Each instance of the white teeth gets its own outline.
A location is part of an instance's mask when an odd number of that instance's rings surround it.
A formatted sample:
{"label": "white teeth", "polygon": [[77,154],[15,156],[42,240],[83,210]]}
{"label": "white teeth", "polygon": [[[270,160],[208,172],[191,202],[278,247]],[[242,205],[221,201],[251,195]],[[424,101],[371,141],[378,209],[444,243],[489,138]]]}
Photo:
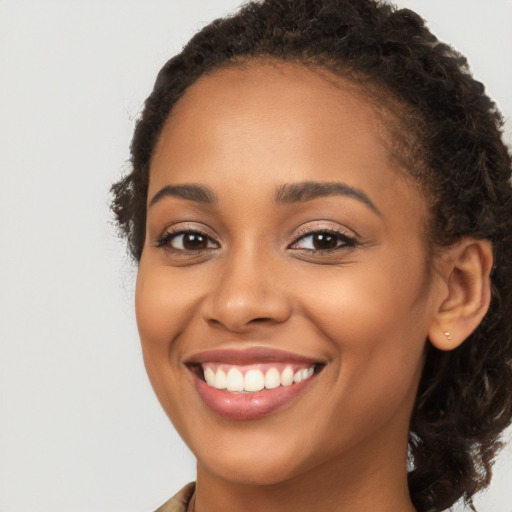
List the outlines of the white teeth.
{"label": "white teeth", "polygon": [[289,386],[293,384],[309,378],[314,374],[314,366],[300,369],[295,372],[291,367],[287,367],[281,372],[275,367],[270,367],[264,375],[261,370],[253,368],[249,369],[244,375],[240,369],[235,366],[231,366],[227,372],[219,368],[216,371],[209,366],[204,366],[204,378],[207,384],[220,390],[227,390],[230,392],[257,392],[265,389],[274,389],[280,386]]}
{"label": "white teeth", "polygon": [[240,392],[244,390],[244,377],[241,371],[236,368],[231,368],[227,374],[227,390],[233,392]]}
{"label": "white teeth", "polygon": [[225,372],[219,369],[216,373],[215,378],[214,387],[221,390],[226,389],[227,385],[227,380]]}
{"label": "white teeth", "polygon": [[280,381],[282,386],[288,386],[292,384],[293,382],[294,376],[293,369],[288,367],[281,373]]}
{"label": "white teeth", "polygon": [[270,389],[274,389],[280,386],[281,382],[280,381],[280,374],[277,368],[271,368],[266,372],[265,377],[265,388]]}
{"label": "white teeth", "polygon": [[253,392],[260,391],[266,386],[266,378],[264,378],[262,372],[256,369],[252,369],[247,372],[244,378],[244,390],[249,392]]}
{"label": "white teeth", "polygon": [[204,376],[206,381],[208,385],[215,387],[216,375],[211,368],[207,367],[204,371]]}

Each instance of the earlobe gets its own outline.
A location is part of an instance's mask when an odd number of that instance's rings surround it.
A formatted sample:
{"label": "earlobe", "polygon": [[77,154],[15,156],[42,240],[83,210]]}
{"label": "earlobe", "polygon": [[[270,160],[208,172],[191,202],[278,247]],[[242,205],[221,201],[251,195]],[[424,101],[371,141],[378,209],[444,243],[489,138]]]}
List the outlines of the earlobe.
{"label": "earlobe", "polygon": [[440,276],[444,281],[443,294],[438,300],[436,315],[429,331],[429,339],[434,346],[441,350],[451,350],[459,346],[478,326],[488,310],[491,298],[490,281],[490,276],[493,260],[491,243],[486,240],[464,239],[452,247],[441,257]]}

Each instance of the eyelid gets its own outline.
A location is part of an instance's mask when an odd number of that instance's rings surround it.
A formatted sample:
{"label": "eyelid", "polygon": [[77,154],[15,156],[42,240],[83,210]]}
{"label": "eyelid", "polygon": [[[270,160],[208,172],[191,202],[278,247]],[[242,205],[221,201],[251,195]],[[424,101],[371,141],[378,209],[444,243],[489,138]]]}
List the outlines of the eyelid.
{"label": "eyelid", "polygon": [[[355,247],[360,243],[357,234],[353,231],[338,225],[334,226],[325,222],[318,221],[313,224],[308,224],[299,228],[293,235],[293,240],[286,248],[291,249],[320,253],[327,253]],[[153,243],[154,247],[161,248],[179,255],[196,255],[219,249],[221,245],[216,236],[211,234],[211,230],[204,226],[189,222],[178,223],[166,228],[160,236]],[[208,244],[213,243],[214,247],[209,247],[202,249],[181,249],[170,246],[169,244],[172,240],[180,235],[190,234],[191,233],[200,234],[208,239]],[[318,249],[295,247],[300,241],[310,236],[322,233],[327,233],[338,237],[339,244],[332,248],[328,249]]]}
{"label": "eyelid", "polygon": [[[324,223],[318,223],[314,225],[309,225],[298,230],[294,235],[293,241],[289,244],[288,248],[293,249],[298,242],[306,237],[321,233],[328,233],[339,237],[339,239],[345,242],[335,248],[323,250],[321,249],[316,250],[316,252],[334,252],[341,249],[354,247],[359,244],[358,235],[352,231],[338,226],[327,225]],[[311,249],[302,249],[303,250],[313,250]],[[296,248],[299,250],[302,248]]]}
{"label": "eyelid", "polygon": [[153,244],[155,247],[164,249],[174,253],[186,255],[189,254],[198,254],[206,251],[201,249],[195,250],[177,249],[167,245],[171,240],[178,236],[190,233],[199,234],[207,238],[209,242],[213,242],[216,246],[215,248],[207,248],[206,250],[216,249],[220,247],[220,243],[208,230],[193,223],[179,223],[166,228]]}

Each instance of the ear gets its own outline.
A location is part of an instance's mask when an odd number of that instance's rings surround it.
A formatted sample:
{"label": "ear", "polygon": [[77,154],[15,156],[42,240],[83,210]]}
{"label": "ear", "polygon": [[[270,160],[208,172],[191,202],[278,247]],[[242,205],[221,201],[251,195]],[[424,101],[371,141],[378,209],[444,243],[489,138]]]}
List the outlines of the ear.
{"label": "ear", "polygon": [[493,262],[491,243],[486,240],[464,239],[449,248],[441,257],[436,268],[443,285],[437,289],[438,295],[435,318],[430,327],[428,336],[432,344],[440,350],[451,350],[459,346],[478,326],[489,308],[491,296],[490,283],[490,274]]}

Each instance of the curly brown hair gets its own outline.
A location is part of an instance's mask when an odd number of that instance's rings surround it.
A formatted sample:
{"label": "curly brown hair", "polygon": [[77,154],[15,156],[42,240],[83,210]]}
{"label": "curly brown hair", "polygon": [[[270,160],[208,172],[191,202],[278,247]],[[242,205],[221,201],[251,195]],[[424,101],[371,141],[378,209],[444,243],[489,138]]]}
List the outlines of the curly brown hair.
{"label": "curly brown hair", "polygon": [[462,497],[473,509],[472,496],[490,483],[492,462],[500,445],[500,434],[510,424],[512,416],[512,209],[511,158],[502,138],[502,118],[494,104],[485,94],[483,85],[471,78],[465,58],[431,34],[420,17],[412,11],[374,0],[267,0],[249,3],[232,16],[214,21],[195,35],[179,54],[168,61],[161,70],[136,126],[131,146],[132,171],[112,187],[113,199],[112,207],[122,234],[127,238],[129,250],[136,261],[140,260],[144,241],[150,160],[163,126],[171,111],[184,92],[200,76],[213,70],[263,58],[290,60],[314,67],[320,66],[356,83],[395,118],[398,104],[398,127],[391,127],[392,149],[422,189],[430,204],[428,242],[433,251],[448,246],[464,237],[489,240],[493,244],[494,265],[491,277],[492,299],[489,311],[476,331],[457,349],[447,352],[439,351],[427,342],[425,365],[411,421],[409,444],[410,459],[409,488],[413,503],[419,512],[443,511]]}

